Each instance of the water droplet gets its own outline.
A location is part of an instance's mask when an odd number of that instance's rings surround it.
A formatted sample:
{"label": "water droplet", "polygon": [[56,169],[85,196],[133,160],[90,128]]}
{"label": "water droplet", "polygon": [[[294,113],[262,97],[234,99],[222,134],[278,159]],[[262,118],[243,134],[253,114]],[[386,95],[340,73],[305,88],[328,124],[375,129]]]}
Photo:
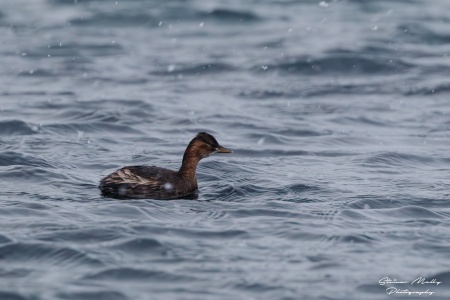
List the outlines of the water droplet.
{"label": "water droplet", "polygon": [[171,64],[172,65],[168,65],[167,70],[169,72],[173,72],[175,69],[175,65]]}
{"label": "water droplet", "polygon": [[167,191],[169,191],[173,189],[173,185],[170,183],[168,182],[164,184],[164,189]]}
{"label": "water droplet", "polygon": [[161,20],[158,25],[160,28],[162,26],[163,22]]}
{"label": "water droplet", "polygon": [[265,140],[265,137],[262,138],[257,141],[258,146],[259,145],[263,145]]}
{"label": "water droplet", "polygon": [[372,28],[373,32],[374,31],[378,30],[378,26],[376,25],[375,24]]}
{"label": "water droplet", "polygon": [[325,8],[329,6],[329,4],[325,1],[321,1],[319,4],[319,6]]}
{"label": "water droplet", "polygon": [[202,22],[198,25],[200,28],[204,27],[204,22]]}
{"label": "water droplet", "polygon": [[118,194],[122,196],[126,195],[127,193],[127,186],[125,185],[121,185],[118,190]]}
{"label": "water droplet", "polygon": [[77,132],[77,137],[78,141],[84,136],[84,132],[79,130]]}

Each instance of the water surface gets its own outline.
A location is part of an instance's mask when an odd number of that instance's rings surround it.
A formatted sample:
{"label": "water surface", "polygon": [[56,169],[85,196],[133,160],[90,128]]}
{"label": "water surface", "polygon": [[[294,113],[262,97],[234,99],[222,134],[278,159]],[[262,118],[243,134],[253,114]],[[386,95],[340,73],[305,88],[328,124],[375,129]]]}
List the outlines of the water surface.
{"label": "water surface", "polygon": [[[442,0],[431,1],[210,1],[6,0],[0,7],[0,299],[313,299],[448,299],[450,295],[449,115],[450,71],[450,2]],[[178,169],[185,147],[198,131],[210,131],[221,144],[234,150],[233,155],[216,155],[202,161],[198,169],[199,199],[172,201],[142,200],[120,201],[101,197],[96,187],[101,177],[122,166],[146,164]],[[418,277],[441,280],[442,284],[379,285],[383,277],[411,282]],[[387,295],[386,287],[435,292],[431,295]]]}

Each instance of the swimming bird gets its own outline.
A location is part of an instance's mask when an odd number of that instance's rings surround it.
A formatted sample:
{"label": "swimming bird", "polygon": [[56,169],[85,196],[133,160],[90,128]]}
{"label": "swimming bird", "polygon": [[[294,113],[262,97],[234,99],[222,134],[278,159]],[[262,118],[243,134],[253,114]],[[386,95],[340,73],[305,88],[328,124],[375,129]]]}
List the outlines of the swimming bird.
{"label": "swimming bird", "polygon": [[199,132],[190,142],[185,150],[181,166],[178,171],[171,170],[154,166],[126,166],[108,175],[101,180],[98,188],[102,191],[102,195],[117,198],[141,198],[164,199],[173,199],[186,197],[195,193],[198,189],[196,174],[196,169],[200,160],[209,156],[215,153],[232,153],[232,150],[222,147],[212,135],[205,132]]}

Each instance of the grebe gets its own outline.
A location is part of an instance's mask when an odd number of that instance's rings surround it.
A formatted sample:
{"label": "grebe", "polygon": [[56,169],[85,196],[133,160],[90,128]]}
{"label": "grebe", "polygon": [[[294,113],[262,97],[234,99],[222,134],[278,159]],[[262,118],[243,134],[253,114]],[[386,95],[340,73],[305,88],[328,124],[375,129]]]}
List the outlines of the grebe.
{"label": "grebe", "polygon": [[188,145],[185,151],[180,169],[176,171],[166,169],[154,166],[126,166],[104,177],[100,182],[99,188],[104,196],[108,196],[116,198],[141,198],[164,199],[173,199],[185,197],[194,194],[198,189],[196,174],[196,169],[200,160],[209,156],[215,153],[232,153],[232,150],[222,147],[213,136],[205,132],[199,132],[196,136]]}

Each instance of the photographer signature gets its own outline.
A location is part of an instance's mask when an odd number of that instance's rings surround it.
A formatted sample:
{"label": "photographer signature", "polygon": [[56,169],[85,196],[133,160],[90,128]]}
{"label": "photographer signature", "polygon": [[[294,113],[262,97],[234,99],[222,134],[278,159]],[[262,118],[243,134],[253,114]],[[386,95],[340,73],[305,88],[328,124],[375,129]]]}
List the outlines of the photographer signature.
{"label": "photographer signature", "polygon": [[438,286],[443,282],[434,278],[428,281],[425,277],[419,277],[411,281],[406,281],[402,280],[392,279],[389,277],[384,277],[379,280],[379,285],[398,285],[400,284],[405,285],[401,288],[399,288],[394,286],[390,286],[386,288],[386,293],[389,295],[395,294],[414,295],[431,295],[435,293],[428,288],[426,291],[420,291],[410,290],[404,287],[408,285],[415,286],[433,285]]}

